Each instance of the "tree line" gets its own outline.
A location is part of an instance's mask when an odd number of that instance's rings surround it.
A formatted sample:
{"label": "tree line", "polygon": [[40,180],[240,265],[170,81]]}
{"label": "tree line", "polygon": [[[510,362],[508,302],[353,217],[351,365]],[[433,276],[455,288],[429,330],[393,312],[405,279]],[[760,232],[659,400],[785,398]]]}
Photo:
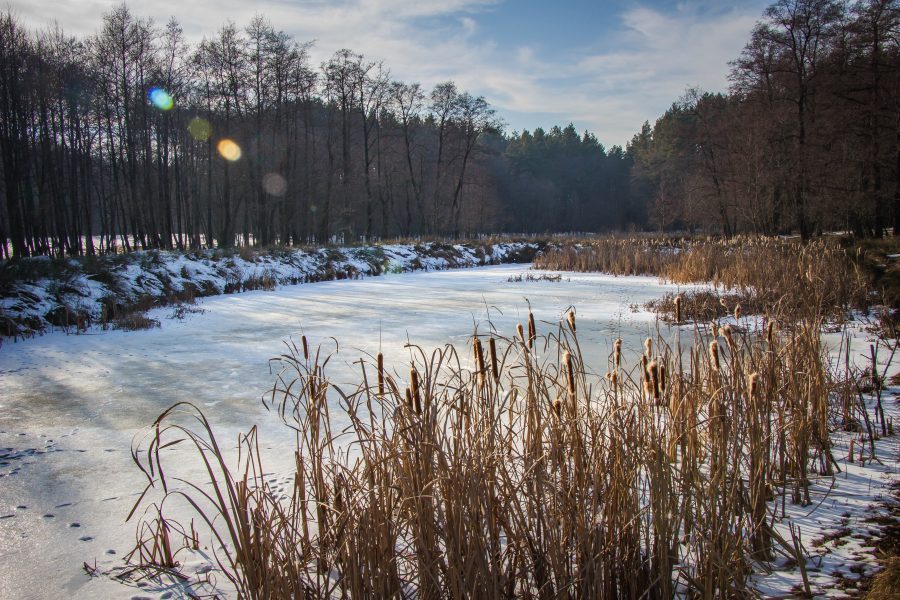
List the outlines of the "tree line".
{"label": "tree line", "polygon": [[646,200],[648,223],[661,229],[700,227],[730,235],[736,232],[784,233],[794,231],[805,238],[825,230],[848,230],[860,235],[881,235],[889,228],[900,234],[900,189],[897,184],[900,167],[900,76],[898,48],[900,5],[896,0],[866,0],[855,2],[828,0],[779,0],[766,10],[740,56],[731,65],[729,95],[690,90],[651,126],[647,122],[627,147],[635,160],[634,182]]}
{"label": "tree line", "polygon": [[879,235],[889,227],[900,232],[900,119],[898,67],[898,0],[780,0],[767,9],[731,70],[732,88],[727,95],[690,90],[651,126],[648,122],[625,147],[606,147],[593,135],[570,126],[507,133],[493,106],[447,81],[430,88],[393,79],[385,64],[344,48],[317,66],[310,60],[310,44],[297,41],[259,15],[242,27],[229,23],[197,44],[189,44],[175,19],[161,26],[135,16],[124,3],[105,14],[97,34],[78,39],[57,27],[35,32],[26,30],[11,11],[0,14],[0,241],[0,259],[33,255],[77,255],[129,250],[343,242],[413,236],[457,237],[486,232],[551,232],[641,229],[776,233],[796,231],[806,237],[827,229],[850,229],[861,235]]}
{"label": "tree line", "polygon": [[[585,207],[598,197],[585,182],[573,187],[566,177],[575,173],[562,156],[578,154],[586,171],[608,161],[614,188],[627,185],[628,163],[621,148],[609,156],[593,137],[578,138],[572,127],[514,137],[504,136],[501,121],[485,99],[461,90],[450,80],[427,90],[419,84],[393,80],[386,65],[344,48],[319,65],[312,65],[308,43],[299,43],[259,15],[243,28],[229,23],[192,47],[175,19],[161,27],[135,16],[124,3],[104,15],[99,33],[79,40],[58,28],[29,33],[9,10],[0,17],[0,140],[3,180],[0,219],[0,257],[81,254],[137,249],[314,243],[420,235],[458,236],[482,232],[615,227],[603,217],[585,223]],[[548,182],[530,156],[550,151],[557,171]],[[543,204],[544,219],[534,210],[520,212],[520,194]],[[520,171],[543,187],[539,197],[518,179]],[[554,215],[559,205],[572,210],[569,218]]]}

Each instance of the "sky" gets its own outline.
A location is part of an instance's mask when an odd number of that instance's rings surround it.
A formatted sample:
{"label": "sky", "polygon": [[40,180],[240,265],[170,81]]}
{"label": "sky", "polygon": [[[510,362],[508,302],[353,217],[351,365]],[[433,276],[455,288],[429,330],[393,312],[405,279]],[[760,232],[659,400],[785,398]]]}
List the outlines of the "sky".
{"label": "sky", "polygon": [[[310,55],[317,65],[342,48],[349,48],[371,60],[382,60],[394,79],[421,83],[427,90],[441,81],[454,80],[460,89],[485,97],[505,123],[508,132],[573,123],[580,132],[591,130],[605,146],[624,145],[646,120],[652,123],[691,86],[712,92],[727,91],[729,62],[739,56],[753,26],[771,0],[687,0],[682,2],[607,0],[154,0],[128,3],[131,12],[163,24],[175,16],[192,42],[214,34],[228,20],[242,26],[259,13],[299,41],[315,41]],[[29,27],[44,28],[56,21],[68,34],[89,35],[100,29],[103,14],[121,0],[8,0],[8,4]]]}

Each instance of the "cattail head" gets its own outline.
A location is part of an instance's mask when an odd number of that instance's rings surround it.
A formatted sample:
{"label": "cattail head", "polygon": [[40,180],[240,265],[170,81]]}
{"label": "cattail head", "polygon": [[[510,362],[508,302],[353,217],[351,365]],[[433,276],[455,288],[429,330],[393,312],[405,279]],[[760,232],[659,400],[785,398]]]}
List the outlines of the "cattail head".
{"label": "cattail head", "polygon": [[480,385],[484,385],[485,372],[485,368],[482,345],[480,341],[477,337],[473,337],[473,348],[476,368]]}
{"label": "cattail head", "polygon": [[749,396],[751,401],[755,398],[758,385],[758,372],[754,372],[749,375],[748,380],[748,384]]}
{"label": "cattail head", "polygon": [[682,300],[680,294],[674,298],[675,322],[680,324],[681,320],[681,304]]}
{"label": "cattail head", "polygon": [[420,393],[419,376],[414,366],[410,371],[410,380],[411,394],[416,414],[420,415],[422,411],[421,395]]}
{"label": "cattail head", "polygon": [[719,328],[719,332],[726,340],[730,348],[734,348],[734,341],[730,325],[726,324]]}
{"label": "cattail head", "polygon": [[734,316],[737,321],[739,321],[741,316],[741,306],[738,302],[735,307],[734,312]]}
{"label": "cattail head", "polygon": [[719,347],[717,341],[714,340],[709,343],[709,351],[711,366],[714,371],[719,371],[720,367],[719,358]]}
{"label": "cattail head", "polygon": [[719,333],[719,329],[718,325],[714,320],[711,324],[711,333],[713,338],[714,338],[718,337]]}
{"label": "cattail head", "polygon": [[305,335],[304,334],[301,338],[303,353],[305,361],[309,359],[308,344],[307,339]]}
{"label": "cattail head", "polygon": [[567,351],[564,355],[563,360],[566,369],[567,385],[570,396],[574,397],[576,390],[575,386],[576,386],[574,371],[573,360],[571,353]]}
{"label": "cattail head", "polygon": [[653,399],[658,402],[660,398],[661,392],[659,368],[659,363],[655,360],[651,360],[647,366],[650,382],[650,387]]}
{"label": "cattail head", "polygon": [[650,337],[647,337],[644,344],[645,348],[645,356],[649,359],[652,355],[652,341]]}
{"label": "cattail head", "polygon": [[621,360],[621,350],[622,342],[621,338],[615,339],[614,348],[614,363],[617,370],[620,366]]}
{"label": "cattail head", "polygon": [[660,392],[664,395],[667,389],[667,372],[666,367],[664,363],[660,361],[658,365],[658,371]]}
{"label": "cattail head", "polygon": [[562,402],[559,397],[551,402],[551,407],[554,413],[557,417],[561,417]]}
{"label": "cattail head", "polygon": [[517,325],[517,332],[523,344],[527,345],[527,339],[525,335],[524,329],[521,323],[520,323],[518,324]]}
{"label": "cattail head", "polygon": [[618,373],[617,371],[613,371],[606,374],[606,377],[612,386],[614,387],[617,385],[618,381]]}
{"label": "cattail head", "polygon": [[528,321],[528,342],[529,348],[532,348],[536,337],[536,329],[535,322],[533,314],[529,310]]}
{"label": "cattail head", "polygon": [[770,320],[767,325],[767,330],[766,335],[768,344],[770,348],[774,345],[775,333],[775,324],[773,320]]}
{"label": "cattail head", "polygon": [[491,364],[491,370],[495,381],[499,381],[499,366],[495,338],[491,337],[489,340],[489,349]]}
{"label": "cattail head", "polygon": [[567,317],[568,323],[573,333],[576,333],[575,316],[574,310],[569,310],[568,314],[567,312]]}
{"label": "cattail head", "polygon": [[385,391],[384,368],[384,359],[383,354],[379,352],[377,356],[377,368],[378,388],[378,392],[379,398],[383,399]]}

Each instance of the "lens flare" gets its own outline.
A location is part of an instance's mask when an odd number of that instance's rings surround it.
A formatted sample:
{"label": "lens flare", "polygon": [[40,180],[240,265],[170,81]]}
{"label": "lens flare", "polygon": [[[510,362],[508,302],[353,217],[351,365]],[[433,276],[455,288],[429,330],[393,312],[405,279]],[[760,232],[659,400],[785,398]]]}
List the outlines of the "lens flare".
{"label": "lens flare", "polygon": [[149,101],[157,108],[164,111],[170,110],[174,105],[174,99],[168,92],[161,88],[156,87],[149,89],[148,96]]}
{"label": "lens flare", "polygon": [[194,117],[189,123],[187,128],[190,135],[197,141],[206,141],[212,136],[212,126],[208,120],[198,117]]}
{"label": "lens flare", "polygon": [[227,138],[224,138],[218,142],[217,149],[220,155],[225,159],[232,162],[239,160],[241,157],[242,152],[240,146],[232,140]]}
{"label": "lens flare", "polygon": [[265,191],[272,196],[283,196],[287,189],[287,181],[282,175],[272,172],[274,173],[267,173],[262,180],[262,184]]}

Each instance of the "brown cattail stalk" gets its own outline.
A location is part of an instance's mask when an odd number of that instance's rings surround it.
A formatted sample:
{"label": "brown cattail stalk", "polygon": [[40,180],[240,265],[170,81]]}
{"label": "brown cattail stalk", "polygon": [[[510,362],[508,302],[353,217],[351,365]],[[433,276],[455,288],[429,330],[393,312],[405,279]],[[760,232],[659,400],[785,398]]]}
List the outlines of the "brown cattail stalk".
{"label": "brown cattail stalk", "polygon": [[660,401],[661,391],[659,368],[658,361],[654,360],[648,364],[647,368],[649,372],[650,386],[653,399],[657,405]]}
{"label": "brown cattail stalk", "polygon": [[419,378],[418,374],[414,366],[410,371],[411,394],[416,414],[421,415],[422,411],[422,407],[420,391]]}
{"label": "brown cattail stalk", "polygon": [[522,342],[526,347],[527,349],[528,345],[528,342],[525,336],[525,334],[523,326],[522,326],[521,323],[517,324],[517,332]]}
{"label": "brown cattail stalk", "polygon": [[567,319],[570,327],[573,333],[576,333],[575,316],[574,310],[570,310],[567,315]]}
{"label": "brown cattail stalk", "polygon": [[719,371],[720,367],[719,358],[719,347],[717,341],[714,340],[709,343],[709,351],[711,366],[714,371]]}
{"label": "brown cattail stalk", "polygon": [[483,354],[483,348],[481,342],[477,337],[473,337],[473,344],[474,354],[479,383],[483,387],[485,378],[485,366]]}
{"label": "brown cattail stalk", "polygon": [[614,364],[616,369],[619,369],[621,362],[621,349],[622,341],[619,337],[614,344]]}
{"label": "brown cattail stalk", "polygon": [[377,356],[377,370],[378,388],[378,392],[379,398],[383,399],[385,391],[384,370],[384,359],[383,354],[379,352]]}
{"label": "brown cattail stalk", "polygon": [[301,337],[304,359],[307,360],[309,359],[308,344],[307,339],[305,335],[301,336]]}
{"label": "brown cattail stalk", "polygon": [[499,381],[500,376],[499,371],[499,365],[496,346],[495,338],[491,337],[489,340],[489,351],[491,363],[491,370],[495,381]]}
{"label": "brown cattail stalk", "polygon": [[574,371],[573,360],[570,352],[566,351],[563,358],[566,369],[568,391],[572,399],[574,399],[576,390],[576,385]]}
{"label": "brown cattail stalk", "polygon": [[533,314],[529,311],[528,320],[528,344],[529,348],[532,348],[536,337],[536,329],[535,322]]}

